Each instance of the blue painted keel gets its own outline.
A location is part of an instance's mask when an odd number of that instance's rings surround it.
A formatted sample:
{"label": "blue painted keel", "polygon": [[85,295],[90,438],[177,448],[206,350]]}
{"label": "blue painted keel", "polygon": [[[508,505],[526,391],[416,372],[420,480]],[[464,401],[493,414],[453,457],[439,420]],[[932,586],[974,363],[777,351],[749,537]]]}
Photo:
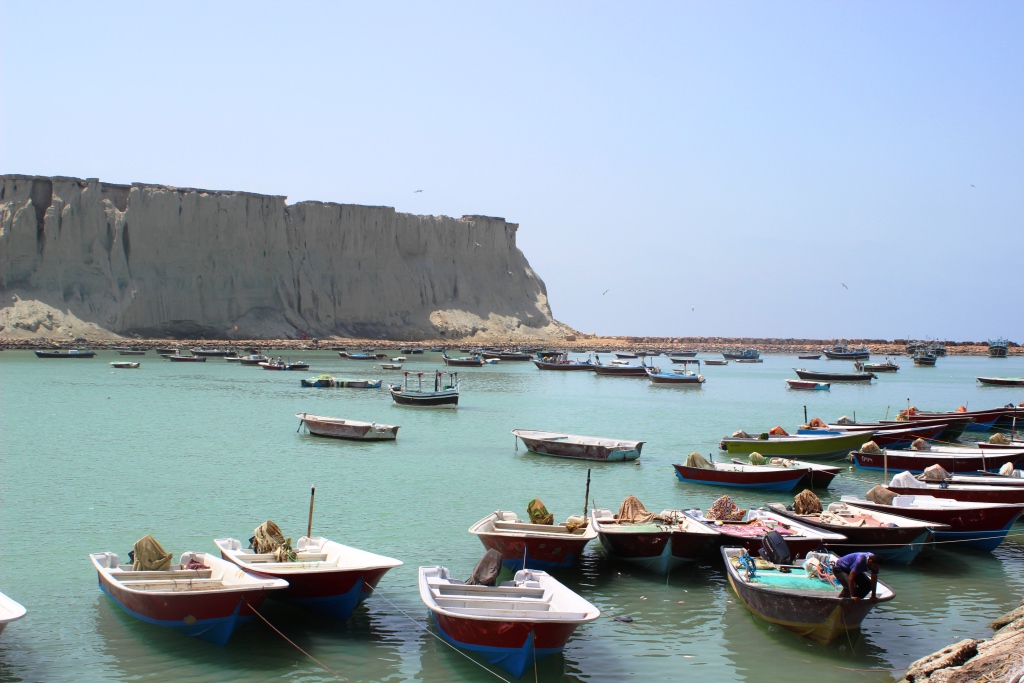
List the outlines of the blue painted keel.
{"label": "blue painted keel", "polygon": [[99,588],[116,604],[128,614],[144,622],[154,625],[169,628],[189,637],[195,637],[222,646],[226,645],[231,636],[238,627],[254,618],[250,617],[241,617],[239,614],[242,604],[240,599],[232,616],[214,619],[198,620],[189,625],[183,621],[167,621],[154,619],[133,611],[114,598],[101,583]]}
{"label": "blue painted keel", "polygon": [[370,595],[362,590],[364,583],[362,576],[346,594],[325,597],[290,599],[282,599],[281,602],[301,607],[342,621],[349,620],[354,610]]}
{"label": "blue painted keel", "polygon": [[459,648],[477,655],[489,663],[500,667],[507,671],[515,677],[520,678],[528,668],[532,667],[535,660],[539,661],[548,656],[561,652],[562,648],[541,649],[534,647],[534,637],[531,631],[522,646],[518,648],[504,648],[465,644],[455,640],[437,624],[431,615],[437,629],[445,641]]}

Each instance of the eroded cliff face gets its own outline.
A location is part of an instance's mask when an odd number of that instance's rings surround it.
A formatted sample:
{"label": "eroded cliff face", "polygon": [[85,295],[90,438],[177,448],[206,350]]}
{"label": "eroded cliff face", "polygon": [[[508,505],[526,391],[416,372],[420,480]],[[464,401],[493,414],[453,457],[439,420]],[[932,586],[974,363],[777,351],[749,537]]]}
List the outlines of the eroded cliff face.
{"label": "eroded cliff face", "polygon": [[552,319],[544,285],[516,246],[517,224],[483,216],[439,217],[397,213],[393,208],[310,202],[287,205],[284,197],[139,184],[117,185],[73,178],[4,175],[0,197],[0,307],[12,307],[17,299],[36,301],[118,334],[260,338],[332,335],[393,338],[460,337],[476,334],[547,336],[562,328]]}

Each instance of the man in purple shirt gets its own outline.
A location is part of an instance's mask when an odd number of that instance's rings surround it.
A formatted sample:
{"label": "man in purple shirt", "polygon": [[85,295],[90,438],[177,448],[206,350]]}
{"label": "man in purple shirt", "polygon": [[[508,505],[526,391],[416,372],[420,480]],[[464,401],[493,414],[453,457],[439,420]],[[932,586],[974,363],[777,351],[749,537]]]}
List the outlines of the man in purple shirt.
{"label": "man in purple shirt", "polygon": [[837,561],[833,568],[833,572],[843,589],[839,597],[850,597],[853,601],[858,601],[870,594],[874,597],[877,585],[877,577],[881,562],[879,558],[872,553],[856,552],[844,556]]}

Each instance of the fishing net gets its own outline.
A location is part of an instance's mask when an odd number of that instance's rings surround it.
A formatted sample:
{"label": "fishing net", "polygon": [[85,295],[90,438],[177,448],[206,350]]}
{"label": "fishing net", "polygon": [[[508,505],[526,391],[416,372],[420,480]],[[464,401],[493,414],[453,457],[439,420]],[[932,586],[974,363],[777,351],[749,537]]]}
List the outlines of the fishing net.
{"label": "fishing net", "polygon": [[618,512],[617,519],[618,523],[644,523],[653,521],[655,515],[649,512],[635,496],[629,495],[622,503]]}
{"label": "fishing net", "polygon": [[779,458],[775,457],[770,459],[769,464],[774,466],[789,467],[793,467],[796,463],[796,461],[789,459]]}
{"label": "fishing net", "polygon": [[822,507],[820,499],[809,489],[806,489],[795,496],[793,506],[794,512],[799,515],[822,513]]}
{"label": "fishing net", "polygon": [[763,455],[756,451],[755,451],[750,454],[749,459],[750,464],[755,465],[764,465],[767,463],[767,459]]}
{"label": "fishing net", "polygon": [[277,524],[272,521],[268,520],[255,529],[251,544],[254,551],[258,554],[273,554],[276,562],[285,562],[294,561],[296,557],[291,545],[292,539],[284,536]]}
{"label": "fishing net", "polygon": [[726,494],[715,501],[709,509],[705,513],[705,518],[710,520],[733,521],[741,521],[746,514],[746,510],[739,508]]}
{"label": "fishing net", "polygon": [[966,406],[958,406],[960,407],[956,408],[955,412],[960,413],[966,413],[967,411]]}
{"label": "fishing net", "polygon": [[732,434],[731,438],[751,438],[750,435],[741,429],[737,431]]}
{"label": "fishing net", "polygon": [[579,515],[575,515],[568,517],[565,523],[566,530],[571,533],[575,533],[578,530],[584,529],[588,525],[588,521],[586,517]]}
{"label": "fishing net", "polygon": [[918,438],[910,445],[910,450],[923,451],[930,450],[931,446],[924,439]]}
{"label": "fishing net", "polygon": [[554,525],[554,520],[553,514],[549,513],[541,500],[537,498],[530,500],[527,506],[527,512],[531,523],[545,525]]}
{"label": "fishing net", "polygon": [[994,444],[1009,445],[1012,440],[1002,433],[994,433],[989,439],[989,443]]}
{"label": "fishing net", "polygon": [[790,436],[781,426],[777,426],[769,430],[769,435],[774,436]]}
{"label": "fishing net", "polygon": [[684,465],[687,467],[703,469],[715,469],[713,465],[699,453],[695,451],[688,455]]}
{"label": "fishing net", "polygon": [[828,425],[821,419],[817,417],[813,417],[807,425],[808,428],[813,429],[818,429],[827,428]]}
{"label": "fishing net", "polygon": [[941,481],[949,478],[949,473],[939,465],[935,464],[926,468],[923,472],[922,478],[927,481]]}
{"label": "fishing net", "polygon": [[137,571],[161,571],[170,569],[172,557],[152,535],[147,535],[137,541],[134,545],[132,570]]}
{"label": "fishing net", "polygon": [[908,470],[894,475],[889,485],[896,488],[915,488],[926,489],[927,485],[915,478]]}
{"label": "fishing net", "polygon": [[842,425],[852,425],[856,423],[852,419],[845,415],[837,419],[837,424]]}
{"label": "fishing net", "polygon": [[1007,462],[999,469],[999,474],[1005,476],[1013,476],[1014,466],[1012,462]]}
{"label": "fishing net", "polygon": [[918,414],[919,412],[916,406],[912,406],[907,409],[899,412],[896,417],[896,421],[909,421],[911,417]]}
{"label": "fishing net", "polygon": [[892,505],[892,502],[897,495],[884,486],[882,485],[876,485],[869,491],[867,493],[865,497],[868,501],[883,505]]}
{"label": "fishing net", "polygon": [[864,453],[873,454],[882,454],[882,451],[878,445],[873,440],[868,442],[861,446],[860,451]]}

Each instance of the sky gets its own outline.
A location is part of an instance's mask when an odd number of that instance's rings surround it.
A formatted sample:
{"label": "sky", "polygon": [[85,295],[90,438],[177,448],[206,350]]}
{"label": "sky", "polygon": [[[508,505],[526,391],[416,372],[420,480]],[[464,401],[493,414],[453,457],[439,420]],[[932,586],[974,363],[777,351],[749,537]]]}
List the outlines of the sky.
{"label": "sky", "polygon": [[517,243],[545,284],[555,317],[583,332],[611,335],[986,339],[1001,336],[1024,343],[1024,2],[558,2],[30,3],[1,1],[0,13],[0,173],[60,175],[287,195],[290,201],[315,200],[390,206],[412,214],[501,216],[520,225]]}

